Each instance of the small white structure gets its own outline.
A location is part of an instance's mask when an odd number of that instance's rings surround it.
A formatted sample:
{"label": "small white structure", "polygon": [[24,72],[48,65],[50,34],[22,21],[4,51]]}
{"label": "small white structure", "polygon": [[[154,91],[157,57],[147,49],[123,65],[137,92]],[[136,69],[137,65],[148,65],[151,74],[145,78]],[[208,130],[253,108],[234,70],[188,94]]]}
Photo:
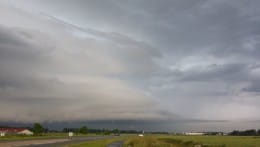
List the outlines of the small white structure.
{"label": "small white structure", "polygon": [[137,135],[140,137],[143,137],[144,136],[144,132],[143,130],[142,134]]}
{"label": "small white structure", "polygon": [[0,132],[0,136],[3,137],[5,136],[5,132]]}
{"label": "small white structure", "polygon": [[197,132],[185,132],[184,135],[205,135],[205,133]]}
{"label": "small white structure", "polygon": [[22,135],[33,135],[34,133],[27,129],[25,129],[19,132],[17,132],[17,134]]}
{"label": "small white structure", "polygon": [[69,132],[68,135],[71,140],[74,134],[73,132]]}

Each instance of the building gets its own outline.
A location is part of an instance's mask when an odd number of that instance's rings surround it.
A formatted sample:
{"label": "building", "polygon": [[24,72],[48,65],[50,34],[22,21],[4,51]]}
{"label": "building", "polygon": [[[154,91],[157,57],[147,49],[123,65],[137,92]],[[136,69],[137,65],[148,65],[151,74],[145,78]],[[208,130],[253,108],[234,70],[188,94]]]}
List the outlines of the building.
{"label": "building", "polygon": [[23,128],[0,128],[0,136],[11,135],[33,135],[33,132],[27,129]]}
{"label": "building", "polygon": [[205,133],[199,132],[185,132],[184,135],[205,135]]}

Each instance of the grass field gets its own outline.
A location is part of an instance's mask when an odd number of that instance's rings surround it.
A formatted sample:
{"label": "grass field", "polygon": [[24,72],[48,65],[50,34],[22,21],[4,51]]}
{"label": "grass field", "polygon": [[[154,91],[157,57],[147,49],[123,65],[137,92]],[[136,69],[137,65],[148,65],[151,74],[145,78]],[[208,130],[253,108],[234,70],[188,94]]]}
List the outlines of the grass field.
{"label": "grass field", "polygon": [[171,138],[167,138],[155,136],[146,136],[144,137],[133,137],[126,140],[124,144],[124,147],[192,147],[196,145],[193,142],[189,141],[184,141],[178,140]]}
{"label": "grass field", "polygon": [[163,135],[165,136],[159,135],[154,135],[150,136],[140,137],[136,137],[128,138],[125,142],[125,147],[177,147],[192,147],[196,145],[200,146],[199,145],[207,147],[260,147],[260,137],[238,136],[183,136]]}
{"label": "grass field", "polygon": [[220,145],[218,146],[234,147],[260,147],[260,137],[244,136],[169,136],[163,138],[168,138],[173,139],[187,141],[191,141],[199,143],[206,145],[212,145],[210,146],[216,145],[214,146]]}

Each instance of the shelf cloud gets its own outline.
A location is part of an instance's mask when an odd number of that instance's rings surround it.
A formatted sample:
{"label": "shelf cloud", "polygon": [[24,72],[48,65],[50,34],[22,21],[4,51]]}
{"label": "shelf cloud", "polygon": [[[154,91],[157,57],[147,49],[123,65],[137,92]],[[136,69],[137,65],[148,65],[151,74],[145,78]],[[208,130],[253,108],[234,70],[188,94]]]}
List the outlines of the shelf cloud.
{"label": "shelf cloud", "polygon": [[68,0],[1,0],[0,5],[0,105],[2,110],[0,116],[1,121],[32,122],[40,121],[44,122],[61,121],[135,120],[146,121],[178,121],[195,122],[199,120],[205,123],[209,120],[220,121],[236,121],[247,120],[254,121],[259,120],[260,88],[260,45],[259,41],[260,35],[260,12],[258,8],[260,4],[257,0],[248,1],[236,0],[224,1],[215,0],[211,1],[201,0],[194,2],[171,0],[167,1],[145,0],[122,1],[118,0],[96,1]]}

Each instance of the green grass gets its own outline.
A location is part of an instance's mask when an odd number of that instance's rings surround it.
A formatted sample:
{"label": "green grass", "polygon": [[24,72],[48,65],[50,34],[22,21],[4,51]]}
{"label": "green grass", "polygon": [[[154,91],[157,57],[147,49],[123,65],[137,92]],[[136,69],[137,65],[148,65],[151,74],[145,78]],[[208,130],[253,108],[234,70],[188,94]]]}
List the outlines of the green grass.
{"label": "green grass", "polygon": [[90,141],[83,143],[73,145],[65,146],[68,147],[105,147],[109,144],[114,142],[119,141],[125,140],[125,137],[118,137],[120,138],[105,139],[100,140]]}
{"label": "green grass", "polygon": [[158,138],[158,136],[146,136],[144,137],[133,137],[125,141],[124,147],[192,147],[196,144],[191,141],[185,141],[167,138]]}
{"label": "green grass", "polygon": [[260,139],[259,137],[245,136],[167,136],[165,137],[158,137],[160,138],[164,138],[181,140],[186,141],[191,141],[199,143],[206,145],[216,146],[235,147],[260,147]]}
{"label": "green grass", "polygon": [[143,137],[134,137],[130,138],[125,141],[125,147],[192,147],[195,145],[200,145],[203,147],[260,147],[260,137],[240,136],[184,136],[164,135],[150,135]]}

